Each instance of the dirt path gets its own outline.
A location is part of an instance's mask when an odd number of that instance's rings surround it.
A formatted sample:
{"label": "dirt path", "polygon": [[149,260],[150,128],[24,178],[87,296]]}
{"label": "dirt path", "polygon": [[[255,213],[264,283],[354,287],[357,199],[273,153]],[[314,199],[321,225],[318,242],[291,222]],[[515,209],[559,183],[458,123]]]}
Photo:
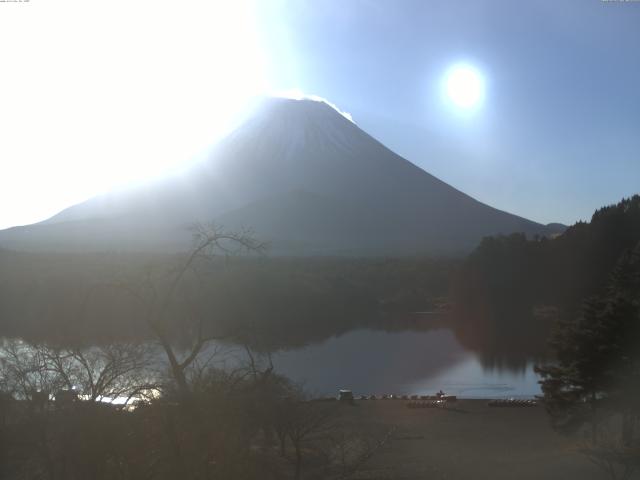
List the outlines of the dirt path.
{"label": "dirt path", "polygon": [[552,431],[546,412],[543,407],[519,408],[491,408],[482,400],[460,400],[451,409],[408,409],[401,400],[357,401],[354,408],[345,407],[343,420],[358,430],[378,434],[395,426],[391,441],[384,445],[358,477],[365,479],[473,479],[508,480],[523,479],[594,480],[608,478],[575,450],[575,442]]}

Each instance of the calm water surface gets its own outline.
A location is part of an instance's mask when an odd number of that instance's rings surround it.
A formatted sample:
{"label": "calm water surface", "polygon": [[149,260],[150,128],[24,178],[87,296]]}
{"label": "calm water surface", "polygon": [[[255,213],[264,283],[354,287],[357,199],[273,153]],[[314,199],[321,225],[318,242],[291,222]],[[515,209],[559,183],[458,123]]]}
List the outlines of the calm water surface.
{"label": "calm water surface", "polygon": [[531,397],[541,393],[532,363],[519,371],[504,369],[486,369],[475,354],[464,350],[450,330],[443,330],[390,332],[361,329],[315,344],[298,349],[279,352],[272,357],[277,371],[298,382],[303,383],[306,390],[315,395],[335,395],[340,388],[352,389],[355,394],[432,394],[441,389],[448,393],[464,398]]}

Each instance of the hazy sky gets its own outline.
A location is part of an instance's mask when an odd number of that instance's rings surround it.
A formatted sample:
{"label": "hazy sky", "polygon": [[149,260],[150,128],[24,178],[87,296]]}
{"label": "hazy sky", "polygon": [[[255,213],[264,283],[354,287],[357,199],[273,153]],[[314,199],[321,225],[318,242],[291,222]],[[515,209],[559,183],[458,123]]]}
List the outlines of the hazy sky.
{"label": "hazy sky", "polygon": [[[189,159],[231,127],[229,120],[251,95],[295,89],[324,97],[351,114],[357,124],[395,151],[459,189],[492,206],[542,222],[587,220],[594,209],[640,190],[640,2],[586,0],[514,1],[381,1],[318,0],[150,1],[31,0],[27,3],[0,2],[0,203],[0,228],[42,220],[69,205],[124,182],[159,173]],[[479,72],[485,87],[483,103],[470,111],[459,110],[443,99],[443,77],[453,64],[469,64]]]}

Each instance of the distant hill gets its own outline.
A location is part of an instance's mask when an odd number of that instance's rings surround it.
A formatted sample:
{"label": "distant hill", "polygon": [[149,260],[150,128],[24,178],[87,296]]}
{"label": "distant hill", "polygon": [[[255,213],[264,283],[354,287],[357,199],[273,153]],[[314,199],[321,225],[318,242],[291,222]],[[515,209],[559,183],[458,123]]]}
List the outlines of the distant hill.
{"label": "distant hill", "polygon": [[308,100],[271,99],[265,102],[255,115],[218,145],[207,161],[195,165],[183,175],[101,195],[65,210],[45,222],[0,232],[0,246],[20,250],[89,251],[174,251],[188,248],[191,236],[186,227],[195,222],[213,221],[230,229],[249,227],[263,240],[269,242],[271,253],[279,255],[385,255],[452,254],[468,252],[476,246],[484,236],[520,232],[530,235],[554,235],[564,228],[558,225],[545,226],[483,204],[441,181],[388,149],[325,103]]}

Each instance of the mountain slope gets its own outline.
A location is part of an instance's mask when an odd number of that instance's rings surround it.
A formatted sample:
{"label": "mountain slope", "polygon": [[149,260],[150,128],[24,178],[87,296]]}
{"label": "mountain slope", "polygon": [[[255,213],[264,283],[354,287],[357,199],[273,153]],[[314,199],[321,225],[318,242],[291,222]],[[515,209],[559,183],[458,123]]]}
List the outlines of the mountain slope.
{"label": "mountain slope", "polygon": [[256,114],[220,144],[206,162],[196,165],[184,175],[150,183],[145,186],[100,196],[66,210],[39,225],[10,229],[0,233],[0,246],[12,248],[69,250],[173,250],[186,247],[190,238],[185,226],[196,221],[215,221],[230,228],[252,227],[258,236],[270,242],[273,252],[281,254],[385,254],[453,253],[471,250],[485,235],[516,232],[547,234],[547,227],[485,205],[455,189],[389,150],[326,104],[307,100],[272,99],[266,102]]}

